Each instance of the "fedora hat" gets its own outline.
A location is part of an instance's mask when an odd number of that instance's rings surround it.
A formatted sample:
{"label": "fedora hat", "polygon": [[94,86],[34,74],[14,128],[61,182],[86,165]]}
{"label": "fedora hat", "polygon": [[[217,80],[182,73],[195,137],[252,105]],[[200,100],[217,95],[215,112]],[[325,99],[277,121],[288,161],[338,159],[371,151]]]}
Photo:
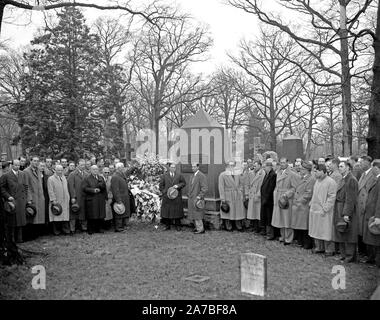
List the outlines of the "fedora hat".
{"label": "fedora hat", "polygon": [[280,209],[288,209],[289,207],[289,202],[286,196],[282,195],[281,195],[278,201],[278,206],[279,204]]}
{"label": "fedora hat", "polygon": [[178,190],[176,188],[172,187],[170,187],[167,192],[167,195],[169,199],[173,199],[177,198],[178,194]]}
{"label": "fedora hat", "polygon": [[15,209],[16,207],[14,202],[12,201],[6,201],[4,204],[4,210],[9,213],[12,213]]}
{"label": "fedora hat", "polygon": [[203,199],[196,199],[195,203],[195,207],[198,209],[204,209],[205,207],[205,200]]}
{"label": "fedora hat", "polygon": [[73,213],[77,213],[78,212],[80,208],[79,204],[75,202],[75,203],[71,205],[71,209]]}
{"label": "fedora hat", "polygon": [[350,224],[348,222],[344,221],[338,221],[336,225],[336,230],[337,228],[338,232],[344,233],[348,231]]}
{"label": "fedora hat", "polygon": [[51,211],[53,215],[58,216],[62,214],[62,206],[58,203],[56,204],[52,204],[51,207]]}
{"label": "fedora hat", "polygon": [[126,209],[123,203],[119,203],[115,202],[113,205],[113,209],[116,214],[121,215],[125,213]]}
{"label": "fedora hat", "polygon": [[375,220],[375,216],[373,216],[369,218],[368,224],[368,228],[370,232],[371,233],[375,235],[380,235],[380,225],[375,225],[374,222]]}
{"label": "fedora hat", "polygon": [[221,208],[220,206],[221,211],[225,213],[229,213],[230,209],[230,207],[228,203],[226,202],[222,202],[221,204]]}
{"label": "fedora hat", "polygon": [[36,216],[37,212],[36,207],[31,204],[26,204],[26,206],[25,211],[27,216],[31,218],[34,218]]}

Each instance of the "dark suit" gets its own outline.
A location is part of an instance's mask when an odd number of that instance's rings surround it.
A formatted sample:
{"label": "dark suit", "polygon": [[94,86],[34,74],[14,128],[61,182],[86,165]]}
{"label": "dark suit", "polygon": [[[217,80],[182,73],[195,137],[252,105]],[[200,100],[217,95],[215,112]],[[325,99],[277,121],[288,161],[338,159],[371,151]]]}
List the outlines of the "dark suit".
{"label": "dark suit", "polygon": [[76,201],[79,206],[79,212],[73,213],[70,209],[70,225],[71,231],[75,231],[75,221],[78,220],[80,221],[82,231],[87,231],[87,223],[85,213],[84,194],[82,188],[82,183],[86,175],[87,175],[83,169],[82,174],[79,168],[70,173],[67,179],[68,185],[68,189],[70,196],[70,206],[72,199],[76,199]]}
{"label": "dark suit", "polygon": [[272,238],[274,235],[274,230],[271,224],[272,220],[274,201],[274,190],[276,186],[276,182],[277,176],[272,168],[265,176],[260,190],[261,194],[261,203],[260,218],[260,222],[261,226],[267,230],[267,235]]}
{"label": "dark suit", "polygon": [[[111,179],[111,190],[113,198],[111,204],[112,211],[114,220],[115,231],[120,231],[123,225],[126,225],[126,220],[130,217],[131,211],[130,213],[131,207],[131,201],[129,193],[128,184],[123,173],[116,171],[113,175]],[[123,203],[125,207],[125,211],[124,214],[120,215],[114,212],[113,205],[115,202],[119,203]]]}

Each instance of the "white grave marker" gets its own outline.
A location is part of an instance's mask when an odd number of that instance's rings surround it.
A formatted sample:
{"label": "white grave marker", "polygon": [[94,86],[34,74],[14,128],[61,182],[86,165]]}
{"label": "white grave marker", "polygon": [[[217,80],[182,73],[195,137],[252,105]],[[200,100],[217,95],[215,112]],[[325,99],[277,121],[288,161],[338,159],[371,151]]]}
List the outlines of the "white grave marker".
{"label": "white grave marker", "polygon": [[241,262],[240,266],[241,272],[241,292],[250,294],[254,295],[265,296],[267,288],[267,259],[265,256],[253,253],[242,253],[241,256]]}

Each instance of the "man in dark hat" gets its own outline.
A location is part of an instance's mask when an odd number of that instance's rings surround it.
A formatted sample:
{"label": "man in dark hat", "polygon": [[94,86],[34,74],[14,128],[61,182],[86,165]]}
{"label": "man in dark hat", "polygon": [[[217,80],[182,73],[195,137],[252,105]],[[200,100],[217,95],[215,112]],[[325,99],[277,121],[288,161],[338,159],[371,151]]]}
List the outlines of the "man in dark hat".
{"label": "man in dark hat", "polygon": [[[182,189],[186,186],[186,182],[183,176],[176,172],[176,163],[168,163],[169,168],[167,172],[162,175],[160,180],[159,187],[160,192],[161,191],[162,195],[161,216],[162,222],[165,226],[165,230],[169,230],[172,221],[176,227],[177,231],[181,231],[180,221],[184,214],[182,200]],[[168,196],[169,187],[170,188],[176,189],[178,194],[175,198],[170,197],[170,193]]]}

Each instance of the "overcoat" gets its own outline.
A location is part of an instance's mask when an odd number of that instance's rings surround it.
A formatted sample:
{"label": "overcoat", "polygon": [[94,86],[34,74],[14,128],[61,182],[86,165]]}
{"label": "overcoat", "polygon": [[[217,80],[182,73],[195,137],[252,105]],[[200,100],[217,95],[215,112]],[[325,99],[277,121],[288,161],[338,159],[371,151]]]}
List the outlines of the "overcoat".
{"label": "overcoat", "polygon": [[335,170],[337,171],[333,171],[330,175],[331,178],[336,182],[337,186],[341,183],[342,178],[343,178],[340,172],[338,171],[340,170]]}
{"label": "overcoat", "polygon": [[374,246],[380,246],[380,235],[375,235],[370,232],[368,228],[368,222],[370,217],[374,216],[380,219],[380,176],[378,176],[375,184],[369,189],[367,201],[365,211],[363,229],[363,243]]}
{"label": "overcoat", "polygon": [[70,216],[69,207],[70,198],[68,190],[66,177],[63,174],[60,178],[56,173],[48,178],[47,182],[47,186],[49,195],[50,202],[54,201],[59,203],[62,208],[62,214],[56,216],[52,214],[51,206],[49,204],[49,221],[52,222],[65,221],[69,221]]}
{"label": "overcoat", "polygon": [[247,219],[254,220],[260,220],[261,200],[261,187],[265,176],[265,172],[262,168],[256,172],[250,170],[248,177],[246,181],[245,195],[249,199],[247,211]]}
{"label": "overcoat", "polygon": [[25,209],[27,201],[27,192],[28,188],[25,173],[19,170],[17,176],[11,171],[3,175],[0,181],[0,186],[1,194],[5,201],[10,197],[13,197],[15,200],[15,227],[21,227],[26,225],[26,218]]}
{"label": "overcoat", "polygon": [[[272,226],[279,228],[290,228],[291,226],[292,206],[294,193],[297,186],[299,182],[300,176],[296,174],[289,167],[284,170],[278,172],[277,177],[276,183],[276,187],[274,191],[274,208],[272,220]],[[278,201],[281,195],[286,195],[288,199],[289,203],[288,209],[281,209],[279,206]]]}
{"label": "overcoat", "polygon": [[70,210],[70,219],[73,220],[79,219],[80,220],[85,220],[85,209],[84,194],[82,188],[82,184],[84,179],[87,175],[83,169],[82,173],[78,168],[71,173],[69,175],[67,179],[68,184],[68,188],[70,196],[70,201],[71,203],[71,199],[76,198],[76,200],[79,206],[80,207],[78,212],[74,213]]}
{"label": "overcoat", "polygon": [[[354,177],[350,171],[343,179],[341,183],[337,188],[336,200],[334,208],[334,215],[333,224],[334,228],[333,233],[333,241],[340,242],[357,243],[358,239],[358,229],[359,227],[357,209],[356,209],[358,189],[358,183],[355,177]],[[351,221],[350,226],[347,232],[339,232],[336,227],[336,224],[341,221],[343,221],[343,216],[349,216]]]}
{"label": "overcoat", "polygon": [[262,226],[270,226],[271,224],[273,212],[273,205],[274,199],[273,201],[274,190],[276,186],[277,175],[272,168],[265,176],[262,183],[260,191],[261,191],[261,199],[260,220]]}
{"label": "overcoat", "polygon": [[220,210],[220,215],[221,219],[236,220],[242,220],[246,218],[245,209],[244,210],[243,199],[244,183],[242,175],[231,175],[231,172],[224,171],[219,175],[218,184],[220,198],[228,203],[230,209],[228,213],[224,213],[224,212]]}
{"label": "overcoat", "polygon": [[356,163],[353,168],[352,172],[353,176],[358,180],[356,181],[359,181],[361,176],[362,176],[363,172],[364,172],[359,163]]}
{"label": "overcoat", "polygon": [[372,168],[366,175],[365,171],[360,178],[358,184],[357,206],[357,210],[359,222],[359,235],[363,235],[363,228],[367,228],[364,224],[364,214],[368,196],[368,191],[375,185],[377,180],[375,170]]}
{"label": "overcoat", "polygon": [[[181,174],[175,173],[173,179],[170,175],[169,171],[162,175],[160,181],[159,185],[159,189],[162,194],[161,218],[172,219],[178,219],[183,218],[184,214],[182,199],[182,189],[186,186],[186,182],[184,178]],[[167,195],[168,189],[174,185],[178,185],[178,196],[174,199],[169,199]]]}
{"label": "overcoat", "polygon": [[333,218],[334,208],[336,196],[337,186],[335,181],[331,177],[327,176],[322,180],[316,180],[314,186],[312,198],[310,203],[309,222],[309,236],[316,239],[328,241],[331,241],[333,237]]}
{"label": "overcoat", "polygon": [[131,213],[130,208],[130,199],[128,185],[124,175],[120,172],[116,171],[112,176],[111,181],[112,204],[111,206],[113,209],[113,204],[116,202],[121,202],[124,204],[125,208],[125,213],[121,215],[116,214],[113,210],[113,216],[119,218],[125,218],[130,217]]}
{"label": "overcoat", "polygon": [[106,215],[105,220],[112,220],[113,216],[112,208],[112,204],[113,198],[111,188],[111,176],[108,176],[107,179],[103,176],[104,180],[105,178],[107,192],[107,196],[108,200],[106,202]]}
{"label": "overcoat", "polygon": [[312,197],[314,185],[316,181],[316,178],[310,174],[309,174],[301,178],[302,179],[296,188],[293,200],[292,208],[291,225],[291,229],[304,230],[308,230],[309,224],[309,220],[310,202]]}
{"label": "overcoat", "polygon": [[47,214],[45,211],[45,200],[42,181],[42,177],[41,173],[38,169],[34,171],[30,166],[23,171],[26,176],[28,187],[28,196],[27,201],[32,200],[32,204],[36,207],[36,217],[32,218],[27,217],[27,223],[36,224],[45,224],[45,214]]}
{"label": "overcoat", "polygon": [[[97,178],[91,174],[84,178],[82,185],[82,189],[84,193],[85,211],[87,219],[104,219],[106,215],[105,210],[105,206],[107,198],[107,194],[106,185],[104,180],[99,174]],[[101,192],[95,193],[96,188],[100,189]]]}
{"label": "overcoat", "polygon": [[194,177],[194,173],[190,178],[190,182],[188,196],[188,211],[187,218],[191,220],[199,220],[204,219],[205,209],[199,209],[195,206],[195,202],[198,196],[203,199],[208,189],[207,180],[206,176],[199,170]]}

